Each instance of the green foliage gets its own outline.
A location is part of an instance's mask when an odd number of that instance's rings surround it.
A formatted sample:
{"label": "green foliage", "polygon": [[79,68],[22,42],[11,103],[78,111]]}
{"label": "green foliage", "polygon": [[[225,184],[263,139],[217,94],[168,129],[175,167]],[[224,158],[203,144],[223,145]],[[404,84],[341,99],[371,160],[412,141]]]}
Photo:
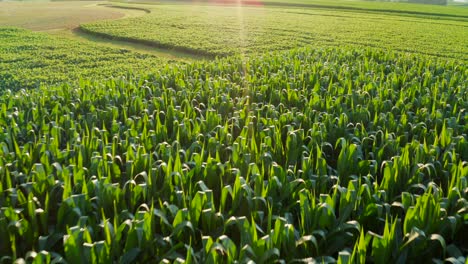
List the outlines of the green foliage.
{"label": "green foliage", "polygon": [[21,258],[27,262],[109,263],[158,262],[226,263],[252,261],[256,263],[288,262],[391,263],[444,261],[465,263],[467,252],[465,235],[468,229],[468,158],[467,147],[468,115],[468,71],[465,64],[451,61],[433,61],[418,57],[371,50],[335,49],[318,50],[303,49],[246,59],[232,58],[188,65],[168,66],[153,74],[102,81],[82,81],[76,84],[44,87],[36,90],[5,91],[0,100],[0,246],[1,263]]}
{"label": "green foliage", "polygon": [[[285,50],[304,46],[323,47],[337,46],[368,47],[464,60],[468,60],[466,42],[468,38],[468,13],[462,8],[455,9],[459,12],[435,16],[434,8],[441,13],[452,10],[433,7],[432,9],[419,5],[383,3],[383,7],[370,4],[371,10],[361,6],[367,4],[357,1],[321,1],[315,6],[316,0],[304,3],[301,9],[286,5],[281,8],[272,8],[267,5],[254,7],[232,6],[214,6],[186,4],[149,6],[151,13],[141,17],[109,21],[103,21],[81,25],[81,29],[87,32],[113,39],[117,39],[141,43],[148,45],[180,50],[214,57],[236,54],[249,54],[275,50]],[[356,9],[350,9],[353,3],[357,4]],[[408,8],[407,13],[400,9]],[[329,4],[327,8],[321,6]]]}
{"label": "green foliage", "polygon": [[141,72],[146,73],[151,68],[163,67],[167,61],[151,55],[141,54],[124,49],[118,49],[100,46],[95,44],[68,39],[64,37],[58,37],[40,33],[34,33],[28,30],[13,28],[0,28],[0,94],[6,89],[17,90],[24,88],[36,88],[43,84],[56,84],[66,82],[75,82],[80,78],[108,78],[114,76],[121,76],[131,72],[137,73]]}

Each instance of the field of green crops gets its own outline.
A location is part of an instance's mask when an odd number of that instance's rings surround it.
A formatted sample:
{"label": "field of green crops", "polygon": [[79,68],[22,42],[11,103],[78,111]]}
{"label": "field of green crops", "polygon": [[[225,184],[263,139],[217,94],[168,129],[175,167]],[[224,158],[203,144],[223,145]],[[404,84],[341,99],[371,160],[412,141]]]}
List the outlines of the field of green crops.
{"label": "field of green crops", "polygon": [[313,4],[323,7],[280,7],[283,0],[271,0],[268,7],[171,4],[135,5],[152,11],[144,16],[81,25],[82,34],[138,42],[148,49],[154,46],[176,50],[182,54],[202,54],[207,60],[183,62],[94,42],[16,28],[0,27],[0,263],[312,263],[468,263],[468,31],[468,12],[464,7],[434,7],[389,3],[381,4],[347,1],[344,8],[331,9],[340,2],[292,0],[296,5]]}
{"label": "field of green crops", "polygon": [[425,16],[408,14],[404,15],[381,12],[371,12],[313,8],[286,8],[183,5],[154,5],[146,7],[152,12],[142,17],[112,21],[97,22],[81,25],[82,30],[112,38],[141,42],[146,44],[183,50],[195,53],[216,56],[231,55],[241,52],[249,54],[273,50],[282,50],[309,45],[315,47],[343,46],[362,47],[373,47],[457,59],[468,60],[468,48],[466,44],[468,37],[468,11],[463,15],[456,15],[444,17]]}
{"label": "field of green crops", "polygon": [[[284,7],[308,9],[312,8],[317,9],[329,9],[348,10],[352,12],[358,11],[377,12],[404,15],[429,15],[435,17],[445,17],[462,18],[467,19],[468,15],[466,10],[457,6],[451,1],[450,5],[446,6],[434,5],[424,5],[405,2],[401,0],[397,2],[383,1],[333,0],[267,0],[263,1],[249,0],[196,0],[198,4],[202,3],[207,4],[213,3],[222,4],[240,5],[262,7]],[[159,4],[191,3],[191,0],[114,0],[113,2],[140,4],[150,4],[161,5]],[[459,1],[458,4],[464,4]]]}
{"label": "field of green crops", "polygon": [[146,72],[150,69],[163,68],[169,61],[152,55],[136,53],[124,48],[120,49],[99,46],[92,43],[80,42],[66,38],[48,35],[44,33],[34,33],[28,30],[13,28],[0,28],[0,93],[7,89],[14,90],[25,88],[36,88],[42,83],[76,82],[80,78],[107,78],[124,75],[131,71],[135,73]]}
{"label": "field of green crops", "polygon": [[260,263],[317,261],[347,263],[444,262],[465,263],[467,253],[468,211],[468,114],[468,70],[464,63],[436,61],[363,49],[312,50],[304,49],[247,59],[234,58],[205,63],[166,68],[151,75],[37,89],[16,93],[6,92],[0,98],[0,176],[0,228],[2,264],[20,258],[37,263],[66,260],[70,263],[148,262],[231,263],[235,261]]}

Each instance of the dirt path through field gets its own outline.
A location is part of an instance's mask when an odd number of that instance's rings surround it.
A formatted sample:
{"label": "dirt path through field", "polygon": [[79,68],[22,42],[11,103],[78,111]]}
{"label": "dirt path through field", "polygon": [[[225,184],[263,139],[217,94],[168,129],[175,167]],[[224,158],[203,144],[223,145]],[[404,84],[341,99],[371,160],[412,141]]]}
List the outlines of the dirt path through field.
{"label": "dirt path through field", "polygon": [[143,16],[151,11],[143,8],[129,6],[103,1],[67,1],[65,2],[0,2],[0,26],[9,26],[25,28],[35,31],[45,32],[62,37],[71,38],[77,41],[90,41],[97,44],[117,48],[123,48],[129,50],[153,55],[174,60],[189,61],[197,59],[201,59],[201,57],[181,52],[177,52],[124,41],[119,41],[87,34],[79,30],[80,24],[104,20],[111,20]]}

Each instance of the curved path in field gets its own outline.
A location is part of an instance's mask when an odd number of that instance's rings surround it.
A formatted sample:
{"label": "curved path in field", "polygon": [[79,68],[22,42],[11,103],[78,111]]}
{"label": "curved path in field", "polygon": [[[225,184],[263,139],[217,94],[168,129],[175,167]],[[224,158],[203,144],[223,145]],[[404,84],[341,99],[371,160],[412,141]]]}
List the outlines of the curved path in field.
{"label": "curved path in field", "polygon": [[[104,45],[116,48],[125,48],[133,51],[155,55],[159,57],[175,60],[188,61],[198,59],[203,59],[204,57],[187,52],[174,50],[138,42],[118,39],[82,30],[79,25],[77,25],[69,30],[67,35],[70,37],[93,42]],[[122,16],[113,19],[119,19],[135,17],[139,17],[150,13],[152,12],[148,9],[137,7],[117,5],[106,3],[94,5],[93,7],[103,8],[114,11],[121,12]]]}
{"label": "curved path in field", "polygon": [[[102,44],[116,47],[125,48],[143,53],[147,53],[166,58],[185,61],[193,60],[206,59],[207,57],[193,53],[189,51],[176,49],[169,47],[160,46],[153,43],[145,43],[141,41],[134,40],[120,39],[110,36],[93,32],[84,31],[80,26],[76,26],[71,31],[72,35],[75,37]],[[98,6],[108,8],[118,10],[124,13],[123,17],[117,19],[137,17],[152,13],[149,9],[137,7],[108,4],[101,4]]]}
{"label": "curved path in field", "polygon": [[144,8],[119,5],[102,1],[66,1],[62,2],[0,2],[0,26],[9,26],[25,28],[31,30],[44,32],[62,37],[70,38],[80,41],[90,41],[98,44],[116,48],[122,48],[141,53],[151,54],[160,57],[174,60],[187,61],[198,59],[203,59],[204,57],[194,55],[187,52],[173,50],[127,41],[117,40],[85,32],[79,29],[80,24],[104,20],[111,20],[143,16],[151,12],[150,10]]}
{"label": "curved path in field", "polygon": [[[200,59],[205,59],[205,57],[180,50],[175,50],[168,48],[147,44],[137,41],[118,39],[112,37],[83,30],[78,24],[77,26],[71,29],[69,36],[72,37],[94,42],[99,44],[119,48],[124,48],[142,53],[146,53],[169,59],[185,61]],[[99,4],[98,6],[123,12],[124,16],[115,19],[129,18],[143,16],[152,12],[148,9],[143,8],[110,4]]]}

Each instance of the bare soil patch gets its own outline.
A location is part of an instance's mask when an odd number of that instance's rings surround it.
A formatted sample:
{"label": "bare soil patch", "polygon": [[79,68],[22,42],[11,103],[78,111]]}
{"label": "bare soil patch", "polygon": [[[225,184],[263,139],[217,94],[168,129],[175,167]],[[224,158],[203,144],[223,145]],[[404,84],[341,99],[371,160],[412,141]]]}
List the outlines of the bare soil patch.
{"label": "bare soil patch", "polygon": [[20,27],[38,31],[43,31],[61,29],[72,29],[77,27],[81,24],[101,20],[122,18],[131,15],[126,13],[144,12],[140,10],[129,10],[112,8],[101,6],[103,2],[97,1],[67,1],[65,2],[0,2],[0,26],[9,26]]}

